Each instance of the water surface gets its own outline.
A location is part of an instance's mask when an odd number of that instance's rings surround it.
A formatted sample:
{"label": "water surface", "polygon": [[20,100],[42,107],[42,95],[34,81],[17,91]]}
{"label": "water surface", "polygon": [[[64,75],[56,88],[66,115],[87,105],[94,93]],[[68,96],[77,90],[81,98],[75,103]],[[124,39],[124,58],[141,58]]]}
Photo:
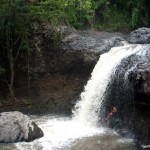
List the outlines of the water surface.
{"label": "water surface", "polygon": [[0,144],[0,150],[136,150],[132,139],[126,139],[120,136],[114,131],[110,129],[106,128],[99,127],[99,128],[95,127],[91,127],[83,125],[70,118],[66,117],[52,116],[53,115],[49,116],[31,116],[36,123],[41,127],[44,132],[44,137],[33,141],[34,142],[21,142],[14,144]]}

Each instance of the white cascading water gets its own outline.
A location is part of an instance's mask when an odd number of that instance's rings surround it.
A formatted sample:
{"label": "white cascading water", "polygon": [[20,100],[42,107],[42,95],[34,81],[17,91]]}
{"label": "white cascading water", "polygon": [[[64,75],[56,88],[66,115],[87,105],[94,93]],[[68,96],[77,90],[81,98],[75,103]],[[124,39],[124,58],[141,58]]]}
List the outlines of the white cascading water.
{"label": "white cascading water", "polygon": [[111,76],[116,73],[115,72],[117,65],[119,65],[123,58],[127,57],[141,50],[142,46],[140,45],[126,45],[122,47],[120,47],[112,48],[109,52],[102,55],[101,56],[93,71],[91,75],[91,79],[90,79],[85,87],[84,92],[82,92],[80,97],[80,101],[76,104],[75,109],[73,112],[74,114],[74,118],[82,124],[88,125],[91,126],[97,126],[99,123],[99,116],[98,114],[100,110],[103,100],[105,100],[105,94],[107,86],[111,80]]}
{"label": "white cascading water", "polygon": [[[108,83],[111,82],[111,75],[114,74],[117,66],[123,59],[124,58],[129,56],[138,52],[142,49],[142,45],[126,45],[122,47],[120,47],[112,48],[109,52],[102,55],[101,56],[93,71],[90,79],[85,87],[85,89],[81,94],[80,100],[77,103],[73,111],[73,117],[71,118],[67,118],[51,116],[47,116],[40,118],[36,119],[37,122],[44,132],[44,137],[40,139],[34,141],[30,143],[29,144],[24,142],[16,144],[16,145],[19,150],[28,149],[37,150],[35,149],[50,150],[56,150],[61,149],[67,145],[68,145],[75,140],[80,139],[84,137],[90,137],[92,136],[105,134],[108,130],[108,129],[101,128],[97,126],[99,118],[98,119],[98,114],[101,107],[102,102],[105,100],[105,91],[106,93]],[[71,149],[64,148],[66,150]]]}

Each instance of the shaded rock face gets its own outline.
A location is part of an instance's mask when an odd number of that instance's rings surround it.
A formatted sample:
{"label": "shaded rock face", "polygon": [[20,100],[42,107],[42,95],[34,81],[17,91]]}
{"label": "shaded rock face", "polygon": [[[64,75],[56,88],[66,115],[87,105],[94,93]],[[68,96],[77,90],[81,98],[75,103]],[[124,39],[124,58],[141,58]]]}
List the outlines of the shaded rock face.
{"label": "shaded rock face", "polygon": [[125,136],[134,138],[141,149],[141,145],[149,145],[150,133],[150,124],[149,120],[150,116],[150,94],[149,90],[150,86],[150,78],[149,80],[150,74],[150,44],[144,44],[142,45],[132,45],[133,48],[140,47],[140,51],[128,57],[123,59],[120,65],[118,65],[116,70],[114,74],[112,76],[112,81],[109,85],[106,95],[106,100],[103,104],[103,107],[107,108],[102,110],[104,111],[102,112],[101,112],[105,117],[109,111],[110,113],[112,106],[118,107],[117,108],[117,113],[115,113],[109,121],[108,126],[112,128],[115,128],[119,132]]}
{"label": "shaded rock face", "polygon": [[43,136],[43,132],[42,131],[35,123],[30,120],[28,116],[25,115],[20,112],[15,111],[13,112],[6,112],[0,113],[0,142],[8,143],[13,142],[28,141],[28,142],[41,137]]}
{"label": "shaded rock face", "polygon": [[[40,26],[39,24],[35,24],[32,29],[32,33],[30,35],[30,42],[32,46],[32,47],[35,51],[33,55],[31,56],[30,67],[30,71],[34,74],[44,74],[48,72],[53,73],[70,73],[74,72],[91,73],[92,70],[99,58],[99,55],[104,53],[110,50],[111,47],[124,45],[124,38],[126,38],[126,35],[119,33],[113,33],[101,32],[89,31],[83,32],[77,31],[70,27],[62,26],[58,27],[57,31],[60,35],[62,37],[55,40],[57,41],[54,41],[52,35],[53,37],[54,32],[51,27],[47,24],[47,25]],[[24,66],[26,65],[20,67],[22,71],[24,71],[28,68]],[[41,62],[39,63],[36,62]]]}
{"label": "shaded rock face", "polygon": [[[119,46],[121,46],[125,44],[123,37],[119,36],[119,33],[113,34],[105,33],[93,34],[96,32],[92,31],[94,32],[89,31],[89,32],[82,33],[78,32],[64,37],[61,43],[61,48],[64,52],[63,56],[65,60],[67,60],[64,64],[65,66],[68,70],[77,69],[75,70],[87,72],[87,70],[91,70],[89,71],[91,72],[99,58],[100,55],[104,53],[109,51],[112,47]],[[106,35],[106,37],[102,36],[105,35]],[[68,59],[69,57],[69,61]]]}
{"label": "shaded rock face", "polygon": [[134,30],[134,31],[130,33],[129,42],[133,44],[150,44],[150,28],[148,28],[142,27],[144,28],[140,28],[136,30]]}
{"label": "shaded rock face", "polygon": [[[57,29],[61,32],[61,40],[54,44],[51,38],[53,31],[49,25],[42,26],[35,24],[30,35],[30,42],[32,47],[35,51],[28,60],[24,60],[23,65],[19,67],[20,71],[17,77],[16,76],[17,81],[15,89],[18,97],[26,97],[30,94],[30,98],[36,107],[37,108],[41,107],[42,111],[59,112],[71,113],[71,110],[77,99],[78,101],[79,96],[85,85],[93,69],[101,54],[102,54],[110,50],[111,47],[124,45],[124,39],[128,36],[120,33],[113,33],[90,31],[77,31],[69,27],[62,26]],[[30,85],[27,81],[23,81],[22,78],[26,78],[30,80]],[[23,77],[23,74],[29,73],[27,77]],[[34,109],[30,110],[33,111]],[[28,64],[29,62],[29,68]]]}
{"label": "shaded rock face", "polygon": [[[28,82],[24,81],[20,82],[22,80],[17,80],[19,81],[17,87],[16,86],[17,96],[27,104],[32,106],[26,108],[26,106],[17,108],[17,107],[13,108],[8,106],[2,110],[1,108],[0,111],[10,111],[17,110],[26,113],[38,114],[45,113],[56,113],[61,114],[63,113],[68,115],[72,113],[72,109],[75,104],[76,100],[78,100],[80,93],[84,90],[84,86],[88,80],[89,75],[87,74],[70,73],[70,74],[64,73],[66,74],[48,74],[37,79],[32,81],[30,85],[30,90],[28,87]],[[27,99],[29,94],[31,94],[29,98],[30,99]],[[25,97],[24,99],[22,98]]]}

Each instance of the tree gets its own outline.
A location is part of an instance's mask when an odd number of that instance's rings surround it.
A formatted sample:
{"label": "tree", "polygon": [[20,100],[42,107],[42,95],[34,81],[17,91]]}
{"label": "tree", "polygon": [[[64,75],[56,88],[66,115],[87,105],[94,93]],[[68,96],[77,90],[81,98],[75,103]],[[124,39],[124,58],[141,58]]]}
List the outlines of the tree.
{"label": "tree", "polygon": [[[26,34],[26,30],[25,25],[26,27],[26,22],[24,22],[24,18],[21,13],[18,14],[21,4],[22,4],[20,0],[14,0],[16,1],[8,0],[2,0],[0,3],[0,16],[1,20],[0,25],[0,47],[2,55],[1,55],[1,66],[6,70],[6,74],[10,73],[9,74],[9,75],[6,79],[10,95],[11,100],[14,102],[16,101],[14,89],[15,68],[15,65],[21,51],[24,41]],[[2,63],[3,62],[4,60],[4,63]],[[5,59],[4,57],[5,55]]]}

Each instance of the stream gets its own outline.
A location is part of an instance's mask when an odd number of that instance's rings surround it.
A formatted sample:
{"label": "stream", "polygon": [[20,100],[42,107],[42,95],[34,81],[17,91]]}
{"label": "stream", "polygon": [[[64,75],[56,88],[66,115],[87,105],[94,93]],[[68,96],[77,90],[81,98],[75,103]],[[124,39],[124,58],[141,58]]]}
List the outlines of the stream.
{"label": "stream", "polygon": [[44,137],[33,141],[34,142],[21,142],[14,144],[0,144],[0,150],[136,150],[133,139],[127,139],[120,136],[114,131],[110,129],[101,127],[93,127],[85,126],[68,117],[63,117],[51,115],[46,115],[44,116],[30,116],[42,129],[44,133]]}

